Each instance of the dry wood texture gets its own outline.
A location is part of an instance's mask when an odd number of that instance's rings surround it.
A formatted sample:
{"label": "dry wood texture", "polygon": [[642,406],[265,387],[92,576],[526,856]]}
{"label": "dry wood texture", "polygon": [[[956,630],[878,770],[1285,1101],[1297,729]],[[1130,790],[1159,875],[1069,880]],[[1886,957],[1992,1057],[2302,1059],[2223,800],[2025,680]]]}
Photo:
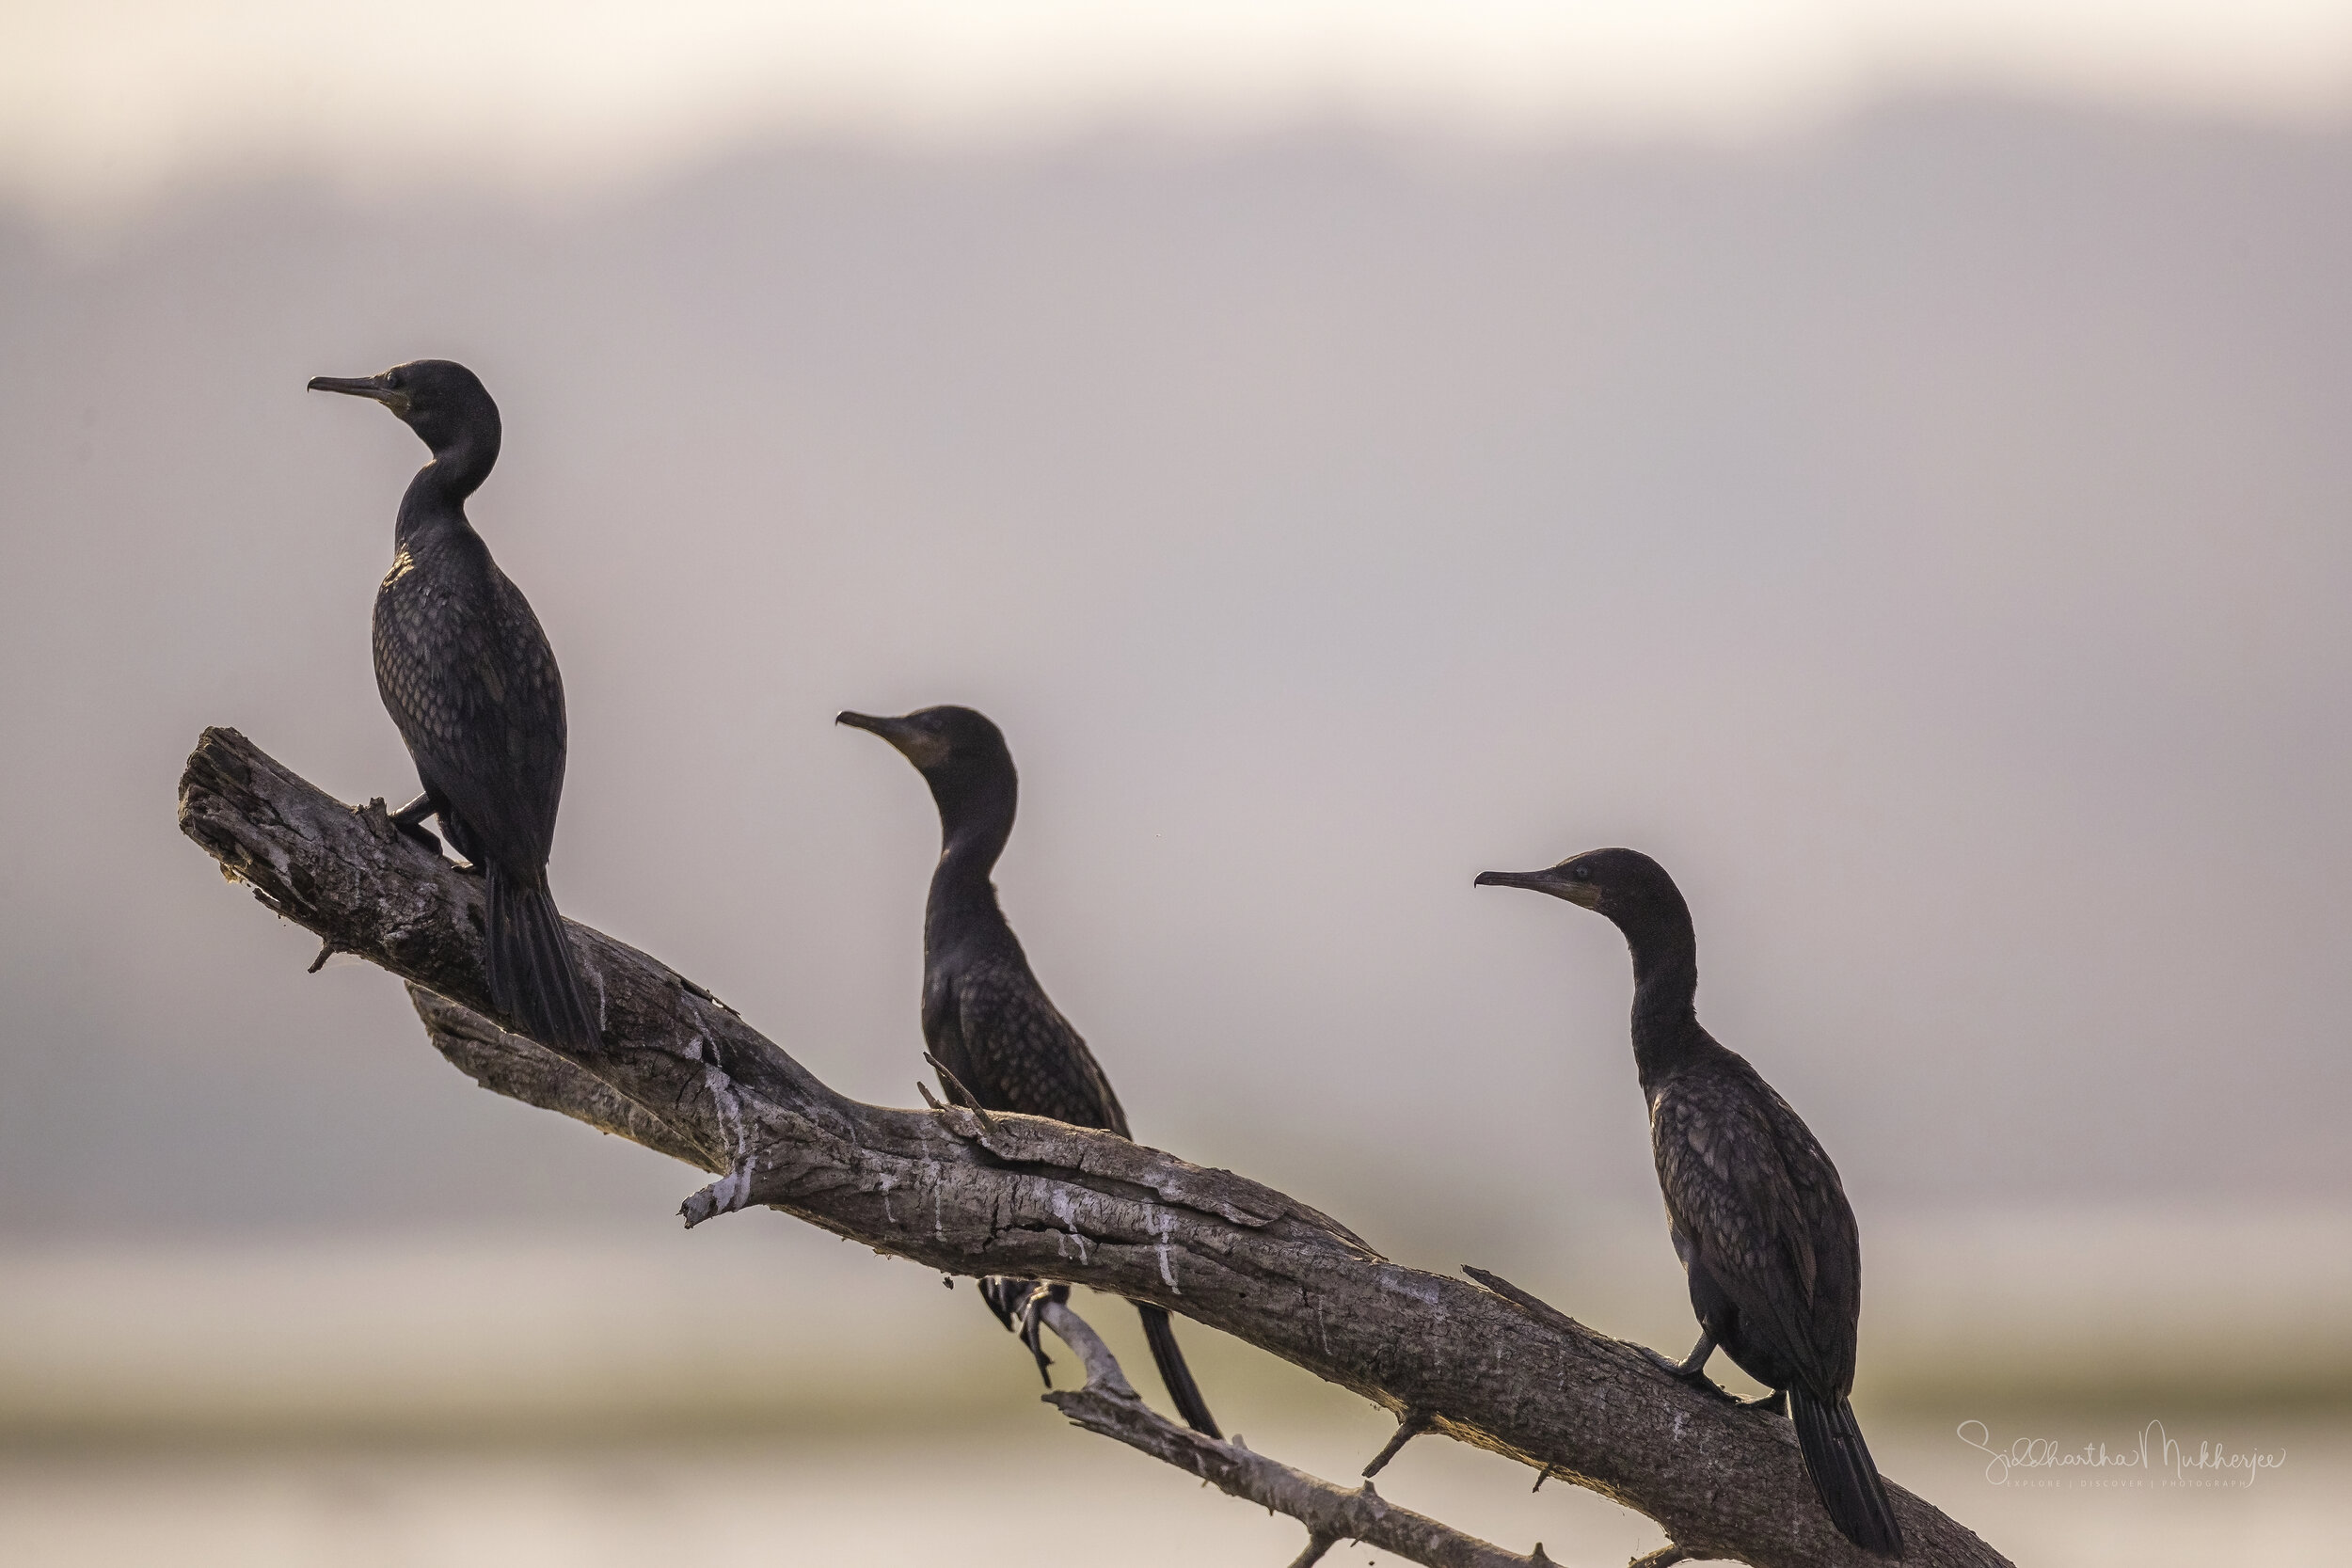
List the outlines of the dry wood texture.
{"label": "dry wood texture", "polygon": [[[718,1177],[683,1206],[690,1225],[750,1204],[775,1207],[838,1234],[949,1273],[1044,1277],[1152,1302],[1274,1354],[1399,1413],[1424,1412],[1428,1429],[1593,1489],[1653,1518],[1689,1556],[1789,1568],[1878,1563],[1836,1535],[1815,1499],[1786,1419],[1715,1401],[1674,1380],[1633,1347],[1478,1283],[1392,1264],[1331,1218],[1263,1185],[1115,1137],[1025,1116],[871,1106],[836,1094],[708,993],[647,956],[574,922],[570,927],[601,1023],[598,1050],[566,1056],[505,1032],[492,1017],[482,962],[483,902],[480,882],[393,831],[380,800],[356,809],[329,798],[227,729],[203,734],[181,783],[182,829],[277,913],[405,979],[435,1046],[484,1086],[671,1153]],[[1891,1488],[1914,1564],[1990,1566],[2006,1560],[1963,1527],[1900,1488]]]}

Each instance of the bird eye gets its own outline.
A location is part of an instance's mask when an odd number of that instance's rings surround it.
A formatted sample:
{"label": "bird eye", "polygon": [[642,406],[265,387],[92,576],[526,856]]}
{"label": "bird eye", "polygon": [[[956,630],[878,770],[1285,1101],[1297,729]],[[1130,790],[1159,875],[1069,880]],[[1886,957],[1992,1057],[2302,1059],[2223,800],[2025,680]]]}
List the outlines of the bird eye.
{"label": "bird eye", "polygon": [[1575,879],[1583,880],[1588,879],[1589,874],[1589,868],[1581,865],[1572,867],[1571,874]]}

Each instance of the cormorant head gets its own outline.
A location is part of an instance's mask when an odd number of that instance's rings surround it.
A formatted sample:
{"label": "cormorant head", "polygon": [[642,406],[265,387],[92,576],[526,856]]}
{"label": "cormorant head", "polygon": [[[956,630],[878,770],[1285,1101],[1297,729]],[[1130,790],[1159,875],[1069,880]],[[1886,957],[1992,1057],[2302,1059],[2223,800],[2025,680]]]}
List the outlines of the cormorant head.
{"label": "cormorant head", "polygon": [[844,710],[835,722],[871,732],[892,744],[923,773],[944,811],[977,796],[985,787],[1010,783],[1014,777],[1013,764],[1002,732],[991,720],[972,708],[941,705],[896,718],[877,717]]}
{"label": "cormorant head", "polygon": [[498,407],[477,376],[461,364],[448,360],[425,359],[405,363],[372,377],[312,377],[307,388],[376,399],[411,427],[437,456],[463,444],[470,444],[479,458],[485,442],[494,457],[501,435]]}
{"label": "cormorant head", "polygon": [[1567,900],[1608,916],[1621,927],[1646,926],[1660,919],[1688,919],[1687,906],[1667,871],[1649,856],[1629,848],[1611,847],[1577,854],[1547,868],[1529,872],[1485,871],[1475,879],[1475,884],[1527,888]]}

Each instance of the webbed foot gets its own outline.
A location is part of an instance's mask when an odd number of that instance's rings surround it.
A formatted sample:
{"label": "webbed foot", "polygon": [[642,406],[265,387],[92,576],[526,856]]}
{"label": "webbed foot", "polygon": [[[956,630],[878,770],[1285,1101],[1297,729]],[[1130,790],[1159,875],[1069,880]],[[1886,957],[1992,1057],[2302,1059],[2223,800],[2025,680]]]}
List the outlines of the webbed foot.
{"label": "webbed foot", "polygon": [[389,820],[397,832],[438,857],[442,847],[440,838],[421,824],[425,817],[437,815],[437,809],[429,794],[422,794],[389,815]]}
{"label": "webbed foot", "polygon": [[1689,1357],[1678,1363],[1663,1354],[1646,1347],[1636,1347],[1645,1356],[1672,1376],[1703,1393],[1726,1403],[1739,1404],[1744,1402],[1715,1383],[1706,1374],[1705,1368],[1716,1346],[1712,1337],[1703,1337]]}

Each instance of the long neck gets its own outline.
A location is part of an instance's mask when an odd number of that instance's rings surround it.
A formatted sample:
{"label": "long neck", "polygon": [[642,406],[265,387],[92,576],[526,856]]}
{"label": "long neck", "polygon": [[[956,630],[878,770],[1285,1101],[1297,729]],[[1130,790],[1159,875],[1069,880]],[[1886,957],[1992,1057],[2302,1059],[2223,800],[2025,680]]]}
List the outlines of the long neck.
{"label": "long neck", "polygon": [[943,852],[930,883],[926,918],[927,947],[934,950],[976,921],[997,927],[1003,925],[991,875],[1011,832],[1017,802],[1017,784],[1010,776],[986,779],[951,792],[934,788],[942,817]]}
{"label": "long neck", "polygon": [[1645,1093],[1658,1082],[1707,1052],[1714,1044],[1695,1020],[1696,960],[1695,935],[1687,914],[1659,918],[1625,927],[1634,967],[1635,988],[1631,1015],[1631,1037],[1639,1075]]}
{"label": "long neck", "polygon": [[405,493],[399,514],[396,538],[405,540],[421,531],[451,526],[469,527],[464,502],[486,478],[496,461],[500,445],[496,438],[469,434],[435,450],[434,459],[418,471]]}

